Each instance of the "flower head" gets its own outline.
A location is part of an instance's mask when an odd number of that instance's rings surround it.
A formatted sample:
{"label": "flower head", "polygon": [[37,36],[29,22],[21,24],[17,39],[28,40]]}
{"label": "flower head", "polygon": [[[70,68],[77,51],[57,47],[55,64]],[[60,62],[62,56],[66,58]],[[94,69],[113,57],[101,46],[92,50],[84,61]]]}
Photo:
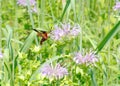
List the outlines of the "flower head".
{"label": "flower head", "polygon": [[97,59],[95,54],[91,52],[89,53],[88,53],[84,56],[80,53],[76,53],[73,59],[77,64],[86,64],[87,66],[91,64],[93,64],[99,60]]}
{"label": "flower head", "polygon": [[[27,0],[18,0],[17,3],[18,4],[22,6],[27,6]],[[30,6],[32,6],[36,5],[36,1],[34,0],[28,0],[30,4]]]}
{"label": "flower head", "polygon": [[62,28],[64,32],[64,34],[69,34],[70,32],[70,24],[69,23],[67,24],[62,24]]}
{"label": "flower head", "polygon": [[57,40],[62,39],[60,38],[64,36],[64,32],[61,28],[56,25],[54,28],[56,29],[51,32],[51,37],[52,39]]}
{"label": "flower head", "polygon": [[[36,13],[37,12],[36,1],[34,0],[28,0],[31,7],[31,12],[35,12]],[[27,7],[27,0],[18,0],[17,3],[18,5],[22,6]]]}
{"label": "flower head", "polygon": [[59,40],[64,37],[68,36],[72,37],[70,36],[77,36],[80,32],[80,26],[78,25],[76,25],[72,27],[71,26],[68,22],[68,24],[61,24],[61,26],[55,25],[55,27],[53,28],[55,28],[51,33],[50,35],[52,39],[57,40]]}
{"label": "flower head", "polygon": [[71,35],[73,36],[77,36],[80,32],[80,26],[78,24],[74,26],[70,32]]}
{"label": "flower head", "polygon": [[120,2],[116,2],[116,5],[112,8],[115,10],[116,10],[120,9]]}
{"label": "flower head", "polygon": [[92,64],[93,64],[99,60],[97,59],[95,54],[91,52],[87,54],[86,54],[84,58],[85,58],[85,62],[87,65]]}
{"label": "flower head", "polygon": [[47,76],[49,78],[54,78],[59,79],[63,77],[68,74],[68,73],[67,69],[61,66],[59,65],[61,64],[57,64],[54,68],[52,65],[48,64],[44,66],[41,70],[42,75]]}
{"label": "flower head", "polygon": [[83,64],[84,63],[84,59],[81,53],[76,53],[73,59],[77,64]]}

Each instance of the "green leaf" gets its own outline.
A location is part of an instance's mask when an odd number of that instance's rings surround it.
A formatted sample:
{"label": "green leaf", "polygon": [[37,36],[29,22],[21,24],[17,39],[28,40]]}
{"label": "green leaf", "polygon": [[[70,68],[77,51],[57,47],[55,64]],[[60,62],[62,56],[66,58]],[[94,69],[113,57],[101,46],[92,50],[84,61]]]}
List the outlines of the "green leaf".
{"label": "green leaf", "polygon": [[98,86],[96,80],[94,71],[96,70],[90,69],[89,68],[91,78],[92,86]]}
{"label": "green leaf", "polygon": [[72,0],[67,0],[66,4],[61,17],[60,20],[61,22],[67,9],[68,8],[71,1]]}
{"label": "green leaf", "polygon": [[120,21],[118,21],[118,22],[109,32],[105,37],[100,43],[97,47],[96,50],[96,52],[97,54],[100,50],[101,52],[101,50],[105,45],[108,41],[110,41],[111,38],[117,33],[120,28]]}
{"label": "green leaf", "polygon": [[21,48],[20,52],[26,52],[29,48],[35,38],[36,34],[34,31],[27,37],[27,40],[26,38],[25,42],[22,48]]}
{"label": "green leaf", "polygon": [[[7,31],[8,31],[8,36],[7,36],[7,47],[9,49],[9,56],[10,56],[9,62],[7,63],[4,62],[4,65],[5,65],[6,69],[8,70],[10,68],[10,71],[8,71],[8,74],[12,75],[10,76],[10,81],[12,86],[13,86],[13,83],[14,83],[14,55],[13,55],[13,48],[12,48],[11,39],[12,39],[12,34],[13,34],[12,28],[9,25],[6,25]],[[10,64],[10,65],[8,64],[9,62],[12,62],[12,64]],[[6,67],[9,65],[9,68]]]}

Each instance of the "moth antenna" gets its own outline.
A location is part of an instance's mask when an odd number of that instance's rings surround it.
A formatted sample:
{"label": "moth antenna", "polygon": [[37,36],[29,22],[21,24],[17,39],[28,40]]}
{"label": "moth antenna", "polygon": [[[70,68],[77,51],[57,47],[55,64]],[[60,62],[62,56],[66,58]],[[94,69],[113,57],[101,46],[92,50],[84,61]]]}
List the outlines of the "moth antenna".
{"label": "moth antenna", "polygon": [[38,30],[34,29],[32,29],[36,32],[40,32]]}

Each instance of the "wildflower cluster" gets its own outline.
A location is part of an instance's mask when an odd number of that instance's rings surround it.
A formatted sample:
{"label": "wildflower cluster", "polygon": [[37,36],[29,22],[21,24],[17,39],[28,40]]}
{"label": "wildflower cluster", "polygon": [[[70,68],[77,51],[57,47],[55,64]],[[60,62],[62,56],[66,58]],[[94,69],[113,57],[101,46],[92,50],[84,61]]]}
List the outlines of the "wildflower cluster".
{"label": "wildflower cluster", "polygon": [[95,54],[91,52],[89,53],[84,56],[80,53],[76,53],[73,59],[77,64],[86,64],[87,66],[91,64],[93,64],[99,60],[97,59]]}
{"label": "wildflower cluster", "polygon": [[73,37],[77,36],[80,32],[80,26],[77,24],[73,26],[72,26],[69,24],[62,24],[61,27],[57,25],[54,26],[55,29],[52,31],[50,35],[52,39],[57,40],[55,41],[62,39],[63,37],[70,36],[70,37],[73,36]]}
{"label": "wildflower cluster", "polygon": [[29,1],[25,0],[18,0],[17,3],[18,4],[21,6],[27,7],[28,4],[27,3],[28,1],[31,7],[31,11],[36,13],[37,12],[36,1],[34,0],[27,0]]}
{"label": "wildflower cluster", "polygon": [[67,69],[63,67],[59,64],[58,64],[54,67],[53,68],[52,64],[48,64],[44,66],[41,70],[41,74],[48,77],[49,78],[54,78],[59,79],[63,77],[68,74],[68,73]]}

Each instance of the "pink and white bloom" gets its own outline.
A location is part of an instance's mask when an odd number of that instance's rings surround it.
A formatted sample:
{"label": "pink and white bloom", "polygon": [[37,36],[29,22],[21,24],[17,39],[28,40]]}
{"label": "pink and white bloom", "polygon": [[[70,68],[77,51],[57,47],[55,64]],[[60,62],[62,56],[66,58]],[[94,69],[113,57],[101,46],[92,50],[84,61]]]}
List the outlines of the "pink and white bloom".
{"label": "pink and white bloom", "polygon": [[55,28],[51,33],[50,36],[52,39],[57,41],[58,40],[62,39],[64,37],[71,37],[75,36],[73,37],[78,36],[79,32],[80,34],[80,29],[81,29],[79,25],[78,24],[74,26],[72,26],[68,23],[69,24],[61,24],[61,26],[55,25],[54,29]]}
{"label": "pink and white bloom", "polygon": [[98,62],[98,60],[95,54],[91,52],[87,54],[86,54],[84,58],[85,58],[85,61],[86,65],[93,64],[96,62]]}
{"label": "pink and white bloom", "polygon": [[49,78],[54,78],[59,79],[65,76],[66,75],[68,75],[68,73],[67,69],[63,67],[58,63],[58,65],[57,63],[55,67],[54,67],[50,64],[45,65],[41,70],[41,74]]}
{"label": "pink and white bloom", "polygon": [[70,32],[70,33],[72,36],[76,36],[79,35],[81,27],[80,29],[80,26],[78,24],[74,25],[74,26]]}
{"label": "pink and white bloom", "polygon": [[75,53],[75,55],[73,59],[77,64],[86,64],[87,66],[91,64],[96,64],[94,63],[98,62],[98,59],[94,53],[90,52],[91,53],[87,53],[84,57],[81,53]]}
{"label": "pink and white bloom", "polygon": [[51,33],[51,38],[55,40],[59,40],[64,36],[64,32],[62,28],[61,30],[60,26],[59,28],[58,25],[55,25],[54,28],[55,28]]}
{"label": "pink and white bloom", "polygon": [[17,0],[17,4],[24,7],[27,7],[27,3],[28,1],[31,7],[31,12],[33,12],[37,13],[37,11],[36,0],[27,0],[29,1],[25,0]]}
{"label": "pink and white bloom", "polygon": [[84,64],[84,62],[85,64],[84,59],[81,53],[75,53],[75,55],[73,59],[77,64]]}
{"label": "pink and white bloom", "polygon": [[[17,3],[18,4],[22,6],[27,6],[27,0],[18,0]],[[28,0],[28,1],[30,4],[30,6],[35,6],[36,5],[36,1],[34,0]]]}

